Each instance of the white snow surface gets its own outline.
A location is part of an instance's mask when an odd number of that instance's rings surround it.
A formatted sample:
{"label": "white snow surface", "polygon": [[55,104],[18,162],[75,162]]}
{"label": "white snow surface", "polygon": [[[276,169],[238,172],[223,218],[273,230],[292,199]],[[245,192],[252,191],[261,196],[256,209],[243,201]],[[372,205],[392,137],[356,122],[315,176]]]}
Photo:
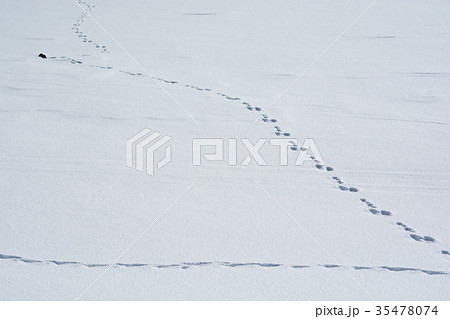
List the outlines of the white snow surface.
{"label": "white snow surface", "polygon": [[[62,0],[23,1],[3,0],[0,14],[2,41],[0,63],[0,300],[131,300],[448,300],[450,296],[449,147],[450,135],[450,3],[445,0],[379,1],[269,109],[272,103],[349,27],[373,1],[151,1]],[[278,166],[278,154],[266,145],[263,152],[269,165],[227,166],[226,162],[205,162],[200,166],[192,166],[192,138],[276,138],[274,125],[301,144],[305,138],[313,138],[331,171],[316,168],[311,160],[302,167]],[[125,141],[145,127],[172,137],[173,161],[151,176],[125,166]],[[357,188],[358,192],[342,191],[338,186]],[[288,151],[291,164],[299,151]],[[238,149],[239,163],[248,154]],[[130,249],[131,245],[145,230],[149,230]],[[120,255],[117,263],[101,276]],[[48,59],[37,58],[42,51]]]}

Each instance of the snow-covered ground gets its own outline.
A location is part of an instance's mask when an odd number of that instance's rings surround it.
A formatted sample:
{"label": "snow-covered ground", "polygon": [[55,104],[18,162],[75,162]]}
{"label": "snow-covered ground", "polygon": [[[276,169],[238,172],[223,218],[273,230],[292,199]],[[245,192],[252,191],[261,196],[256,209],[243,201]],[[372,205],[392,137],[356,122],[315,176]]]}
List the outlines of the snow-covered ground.
{"label": "snow-covered ground", "polygon": [[[154,300],[322,300],[326,299],[379,300],[448,300],[450,296],[449,148],[450,134],[450,25],[448,0],[379,1],[332,47],[321,55],[374,1],[192,1],[150,1],[64,0],[21,1],[5,0],[0,11],[1,52],[0,61],[0,300],[103,300],[107,299]],[[277,131],[299,141],[312,137],[331,171],[315,167],[312,161],[302,167],[277,165],[278,154],[268,147],[262,152],[269,165],[227,166],[226,162],[208,162],[192,167],[192,138],[275,138]],[[151,176],[125,166],[125,141],[145,127],[172,137],[173,162]],[[271,107],[272,103],[320,56],[319,60]],[[299,150],[290,150],[289,159],[294,162]],[[238,151],[239,163],[248,154]],[[37,58],[42,51],[48,59]]]}

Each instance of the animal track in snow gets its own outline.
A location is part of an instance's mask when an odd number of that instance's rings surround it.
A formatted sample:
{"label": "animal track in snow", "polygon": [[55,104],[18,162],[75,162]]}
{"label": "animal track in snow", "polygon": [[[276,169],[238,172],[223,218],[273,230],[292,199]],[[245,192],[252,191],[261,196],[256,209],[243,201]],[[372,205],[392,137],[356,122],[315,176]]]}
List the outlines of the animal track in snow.
{"label": "animal track in snow", "polygon": [[[318,268],[326,269],[347,268],[357,270],[367,270],[374,271],[385,270],[397,272],[410,272],[423,273],[429,275],[435,275],[450,276],[450,273],[446,271],[432,270],[404,267],[380,266],[349,266],[334,264],[313,264],[309,265],[287,264],[274,263],[256,262],[239,262],[217,261],[212,262],[208,261],[201,261],[197,262],[187,262],[167,264],[132,263],[117,263],[112,266],[114,268],[144,268],[167,269],[184,269],[203,267],[216,267],[239,268],[257,267],[264,268],[288,268],[295,269]],[[85,263],[77,261],[40,260],[11,255],[0,254],[0,260],[19,262],[38,265],[47,265],[71,267],[102,268],[111,267],[111,264],[103,263]]]}
{"label": "animal track in snow", "polygon": [[392,214],[390,211],[384,210],[378,210],[376,206],[364,198],[361,198],[360,201],[364,203],[368,208],[369,212],[370,212],[375,215],[390,216],[392,216]]}
{"label": "animal track in snow", "polygon": [[88,66],[93,67],[101,69],[111,70],[114,68],[110,66],[104,66],[92,65],[92,64]]}
{"label": "animal track in snow", "polygon": [[101,54],[102,53],[109,53],[109,51],[105,45],[102,45],[95,42],[90,39],[89,38],[80,28],[82,23],[89,17],[88,13],[93,11],[94,6],[92,6],[86,2],[85,1],[77,0],[77,3],[85,10],[72,26],[72,29],[78,37],[82,39],[83,43],[88,43],[94,46],[98,49],[100,49]]}
{"label": "animal track in snow", "polygon": [[[357,192],[359,191],[357,188],[353,187],[348,187],[343,185],[344,183],[339,177],[335,176],[334,176],[331,178],[339,184],[338,187],[341,191]],[[316,167],[316,168],[320,169],[324,169],[325,167],[325,166],[317,164]],[[333,171],[334,169],[330,167],[326,167],[326,170],[329,171]]]}
{"label": "animal track in snow", "polygon": [[49,57],[49,59],[57,60],[62,61],[67,61],[71,63],[72,64],[83,64],[83,62],[72,58],[62,56],[60,57],[51,56],[53,57]]}
{"label": "animal track in snow", "polygon": [[437,241],[432,237],[430,236],[421,236],[414,234],[410,234],[410,237],[417,241],[431,242],[433,243]]}
{"label": "animal track in snow", "polygon": [[[234,97],[221,92],[215,92],[208,88],[204,88],[188,84],[185,84],[185,87],[199,91],[204,91],[213,93],[231,102],[238,101],[244,106],[246,111],[252,111],[261,112],[263,108],[255,106],[239,97]],[[80,26],[88,16],[84,11],[81,16],[77,19],[72,28],[82,41],[94,45],[97,49],[101,49],[101,53],[109,53],[106,47],[90,40],[86,34],[80,30]],[[414,241],[433,243],[437,241],[431,236],[421,236],[414,234],[414,230],[400,222],[396,224],[401,227],[406,231],[412,233],[410,236]],[[374,204],[363,198],[359,199],[367,206],[367,210],[373,215],[388,216],[392,216],[391,212],[387,210],[379,210]],[[337,187],[340,191],[354,193],[359,192],[358,188],[344,185],[344,182],[338,177],[334,175],[333,179],[338,185]],[[279,125],[273,126],[275,136],[289,137],[291,133],[283,131]],[[319,170],[328,172],[335,171],[332,167],[322,165],[316,160],[315,168]],[[262,122],[271,124],[279,122],[278,120],[270,117],[264,113],[261,117]],[[64,57],[50,57],[53,59],[66,60],[73,64],[82,64],[83,62],[75,59]],[[153,80],[159,81],[168,84],[175,85],[180,83],[172,80],[168,80],[158,77],[152,77]],[[139,72],[134,72],[119,70],[117,71],[127,75],[148,77],[147,75]],[[83,6],[87,12],[91,12],[94,7],[83,1],[77,0],[78,3]],[[291,140],[289,148],[292,151],[306,151],[301,148]],[[110,66],[89,65],[93,67],[106,70],[113,70],[114,68]],[[447,250],[442,250],[442,254],[446,255],[450,255]],[[300,267],[308,267],[310,266],[297,266]]]}
{"label": "animal track in snow", "polygon": [[405,231],[414,233],[415,231],[415,230],[409,227],[405,224],[401,222],[397,222],[396,224],[402,227]]}
{"label": "animal track in snow", "polygon": [[[430,236],[422,236],[415,234],[415,230],[405,224],[401,222],[397,222],[396,225],[401,226],[403,230],[414,234],[410,234],[410,238],[414,239],[416,241],[420,242],[435,243],[436,239]],[[376,205],[364,198],[360,198],[360,201],[366,205],[368,210],[371,214],[376,215],[384,216],[388,217],[393,215],[389,210],[378,209]],[[342,191],[358,192],[358,188],[343,186],[344,182],[338,176],[333,176],[332,179],[338,184],[338,188]],[[319,169],[323,169],[322,165]]]}
{"label": "animal track in snow", "polygon": [[415,234],[416,231],[410,227],[405,224],[401,222],[397,222],[396,225],[400,226],[403,230],[409,233],[410,238],[414,239],[415,241],[422,242],[435,243],[436,241],[436,239],[430,236],[422,236]]}

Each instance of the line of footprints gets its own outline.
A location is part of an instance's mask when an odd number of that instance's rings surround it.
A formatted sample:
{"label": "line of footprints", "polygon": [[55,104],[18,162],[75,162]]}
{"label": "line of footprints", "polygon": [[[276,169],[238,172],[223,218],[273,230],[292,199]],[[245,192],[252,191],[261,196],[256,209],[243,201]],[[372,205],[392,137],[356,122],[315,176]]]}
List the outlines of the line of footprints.
{"label": "line of footprints", "polygon": [[418,272],[430,275],[441,275],[450,276],[449,272],[444,271],[405,267],[379,266],[345,266],[337,264],[287,264],[273,263],[251,262],[206,261],[190,262],[186,262],[167,264],[130,263],[116,263],[112,265],[105,263],[87,263],[79,261],[45,260],[32,259],[20,256],[0,254],[0,260],[6,260],[18,262],[22,262],[28,264],[36,264],[60,266],[66,267],[75,266],[80,266],[90,268],[122,267],[131,268],[142,267],[164,269],[171,269],[175,268],[182,269],[186,269],[194,267],[228,267],[232,268],[239,267],[251,267],[274,268],[291,268],[295,269],[316,268],[321,268],[330,269],[343,267],[348,268],[352,268],[356,270],[383,270],[397,272]]}
{"label": "line of footprints", "polygon": [[[402,222],[396,222],[396,224],[401,229],[409,233],[410,238],[414,239],[415,241],[422,242],[435,243],[436,239],[430,236],[423,236],[417,235],[415,230]],[[358,199],[366,206],[368,212],[374,215],[384,216],[388,217],[394,215],[388,210],[379,209],[376,205],[365,198]],[[333,175],[332,179],[338,184],[338,188],[342,191],[348,191],[356,194],[359,190],[354,187],[345,186],[341,178]],[[320,169],[324,169],[324,167],[320,165],[316,165],[316,168]],[[326,167],[326,171],[333,171],[332,167]],[[441,254],[448,255],[448,251],[443,250]]]}
{"label": "line of footprints", "polygon": [[101,53],[109,53],[109,51],[106,46],[95,42],[88,38],[88,36],[82,31],[80,29],[81,24],[83,23],[88,16],[87,12],[92,12],[94,7],[96,6],[91,5],[84,1],[78,0],[76,1],[82,6],[86,12],[85,12],[83,12],[73,25],[72,28],[79,38],[81,38],[84,43],[88,43],[91,44],[101,51]]}
{"label": "line of footprints", "polygon": [[[103,53],[110,53],[106,46],[97,43],[88,38],[88,36],[79,28],[88,16],[84,11],[81,16],[77,19],[72,28],[79,38],[82,38],[83,42],[92,44]],[[251,111],[262,112],[262,108],[258,106],[252,106],[249,102],[243,101],[241,103],[247,110]],[[78,3],[88,12],[92,12],[95,6],[90,4],[85,1],[77,0]],[[277,124],[274,128],[274,134],[278,136],[284,136],[289,137],[291,134],[282,130]],[[225,98],[231,101],[241,101],[240,97],[233,97],[217,91],[216,94]],[[261,118],[263,122],[272,123],[276,123],[278,119],[270,118],[265,114],[261,114]],[[186,87],[200,91],[212,91],[210,88],[202,88],[197,86],[186,84],[185,87]],[[137,73],[119,70],[119,72],[134,76],[146,76],[142,73]],[[177,81],[171,81],[160,78],[154,77],[152,79],[171,84],[177,84]],[[103,66],[89,65],[92,67],[103,69],[114,69],[110,66]],[[298,146],[291,140],[291,150],[296,151],[298,150]],[[81,62],[70,58],[70,62],[74,64],[81,64]]]}
{"label": "line of footprints", "polygon": [[[87,35],[80,29],[81,25],[88,17],[87,13],[83,12],[73,25],[72,28],[79,38],[82,38],[83,42],[92,44],[103,53],[109,53],[109,51],[105,45],[101,45],[89,39]],[[262,112],[262,108],[258,106],[254,106],[238,97],[233,97],[217,91],[216,94],[230,101],[240,101],[245,108],[250,111]],[[274,125],[274,135],[281,136],[289,137],[291,134],[282,130],[279,125]],[[81,0],[76,1],[83,7],[86,12],[92,12],[95,6]],[[260,115],[263,122],[270,123],[274,123],[278,122],[277,119],[270,118],[265,114],[261,113]],[[197,86],[186,84],[185,87],[201,91],[213,91],[208,88],[202,88]],[[151,77],[155,80],[170,84],[177,84],[177,81],[172,81],[157,77]],[[133,76],[145,76],[145,74],[119,70],[119,72]],[[92,67],[111,70],[114,67],[108,66],[89,65]],[[299,151],[298,145],[296,145],[294,141],[291,141],[291,150],[295,151]],[[67,58],[72,64],[80,64],[83,62],[73,59]],[[67,59],[65,57],[61,57],[58,59]],[[54,59],[58,57],[50,57]]]}
{"label": "line of footprints", "polygon": [[[410,233],[409,236],[416,241],[432,243],[437,242],[432,236],[422,236],[415,234],[415,230],[401,222],[395,224],[405,231]],[[387,216],[394,216],[389,210],[378,209],[375,205],[365,198],[360,198],[361,202],[366,205],[368,212],[374,215]],[[360,192],[358,188],[344,185],[344,183],[340,177],[334,176],[331,179],[337,183],[337,187],[340,191],[354,193]],[[331,172],[335,170],[331,167],[322,165],[317,160],[313,158],[315,162],[315,169]],[[254,110],[261,113],[262,108],[253,106],[249,103],[245,101],[241,103],[249,110]],[[283,132],[277,124],[275,127],[275,135],[280,136],[290,136],[289,132]],[[151,77],[155,80],[168,84],[178,84],[178,81],[168,80],[158,77]],[[80,64],[83,62],[65,57],[50,57],[61,60],[68,61],[73,64]],[[197,86],[186,84],[185,87],[201,91],[211,92],[212,90],[208,88],[202,88]],[[238,98],[232,97],[223,93],[217,92],[216,94],[231,101],[239,101],[242,99]],[[306,151],[297,145],[294,141],[290,141],[290,149],[293,151]],[[147,76],[142,73],[119,70],[119,72],[132,76]],[[277,123],[277,119],[270,119],[266,114],[262,114],[261,117],[263,122]],[[115,68],[108,66],[88,65],[91,67],[107,70],[112,70]],[[450,252],[446,250],[441,250],[442,254],[450,256]]]}
{"label": "line of footprints", "polygon": [[[221,92],[215,92],[209,88],[204,88],[188,84],[184,84],[185,87],[199,91],[210,92],[214,93],[218,96],[222,97],[229,101],[241,103],[246,110],[258,112],[262,122],[270,124],[277,124],[273,126],[275,136],[282,136],[289,137],[291,134],[282,130],[278,123],[278,119],[271,118],[266,114],[262,112],[262,108],[245,101],[238,97],[234,97]],[[101,53],[109,53],[106,47],[90,40],[80,29],[81,24],[87,16],[84,12],[72,27],[77,35],[86,43],[91,43],[101,50]],[[409,234],[410,238],[418,242],[435,243],[436,239],[430,236],[423,236],[416,234],[416,231],[402,222],[396,222],[395,225]],[[360,198],[361,203],[366,206],[367,211],[374,215],[388,217],[394,216],[390,211],[386,210],[378,209],[376,205],[364,198]],[[344,192],[355,193],[360,191],[355,187],[346,186],[340,177],[334,176],[331,178],[337,185],[337,189]],[[322,171],[329,172],[335,171],[332,167],[323,165],[316,159],[312,158],[315,162],[315,168]],[[82,61],[63,56],[61,57],[50,57],[50,58],[69,62],[77,65],[82,64]],[[153,80],[173,85],[180,84],[178,81],[168,80],[158,77],[152,77]],[[132,72],[121,70],[117,72],[132,76],[138,76],[147,77],[146,73]],[[84,1],[78,0],[78,3],[84,6],[85,10],[88,12],[92,11],[95,6],[90,5]],[[289,141],[291,151],[305,151],[293,141]],[[90,67],[108,70],[113,70],[113,66],[101,66],[91,64]],[[442,254],[450,256],[449,250],[441,250]]]}
{"label": "line of footprints", "polygon": [[[425,236],[427,235],[421,236],[416,234],[414,229],[408,226],[402,222],[396,222],[396,225],[405,231],[409,233],[410,238],[414,239],[415,241],[432,243],[436,242],[436,239],[430,236]],[[376,208],[377,206],[365,198],[358,199],[367,207],[368,212],[374,215],[385,216],[394,216],[390,211]],[[332,179],[338,184],[338,188],[342,191],[347,191],[355,193],[359,191],[356,187],[349,187],[342,185],[345,183],[338,177],[333,175]],[[443,250],[441,254],[447,255],[449,254],[447,250]],[[327,167],[328,171],[333,170],[332,168]]]}

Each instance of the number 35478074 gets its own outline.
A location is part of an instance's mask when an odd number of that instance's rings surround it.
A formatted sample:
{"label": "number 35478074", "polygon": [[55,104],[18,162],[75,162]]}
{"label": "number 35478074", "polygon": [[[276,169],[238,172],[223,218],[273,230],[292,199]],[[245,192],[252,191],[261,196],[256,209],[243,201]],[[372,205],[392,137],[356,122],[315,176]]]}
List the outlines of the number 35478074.
{"label": "number 35478074", "polygon": [[376,315],[382,316],[393,315],[398,315],[403,316],[408,315],[412,316],[429,315],[437,315],[438,311],[437,306],[387,306],[381,307],[383,306],[376,306]]}

